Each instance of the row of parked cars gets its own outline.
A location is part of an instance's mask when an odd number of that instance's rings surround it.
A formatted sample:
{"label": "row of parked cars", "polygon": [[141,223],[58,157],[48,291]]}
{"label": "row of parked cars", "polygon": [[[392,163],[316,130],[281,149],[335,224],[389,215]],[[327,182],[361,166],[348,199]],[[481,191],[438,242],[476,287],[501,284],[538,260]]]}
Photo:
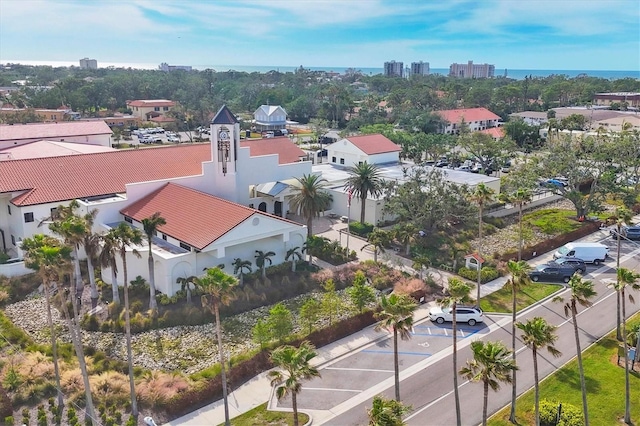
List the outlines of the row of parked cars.
{"label": "row of parked cars", "polygon": [[503,173],[509,173],[511,166],[511,161],[509,160],[505,161],[502,165],[498,165],[496,161],[490,162],[486,170],[483,170],[483,167],[481,163],[471,160],[465,160],[463,163],[457,160],[449,159],[445,156],[443,156],[433,163],[433,167],[444,168],[448,168],[460,171],[475,173],[484,173],[488,175],[493,174],[496,170],[500,170]]}

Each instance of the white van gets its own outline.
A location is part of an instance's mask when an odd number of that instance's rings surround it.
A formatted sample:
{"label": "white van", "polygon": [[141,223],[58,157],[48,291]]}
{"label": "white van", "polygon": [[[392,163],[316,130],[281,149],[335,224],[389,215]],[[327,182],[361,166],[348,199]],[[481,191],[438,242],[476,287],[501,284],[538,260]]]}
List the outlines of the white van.
{"label": "white van", "polygon": [[581,259],[586,263],[591,263],[598,265],[604,262],[608,254],[609,249],[606,245],[599,243],[583,243],[571,242],[573,243],[568,243],[558,249],[553,255],[554,259],[562,257],[573,257]]}

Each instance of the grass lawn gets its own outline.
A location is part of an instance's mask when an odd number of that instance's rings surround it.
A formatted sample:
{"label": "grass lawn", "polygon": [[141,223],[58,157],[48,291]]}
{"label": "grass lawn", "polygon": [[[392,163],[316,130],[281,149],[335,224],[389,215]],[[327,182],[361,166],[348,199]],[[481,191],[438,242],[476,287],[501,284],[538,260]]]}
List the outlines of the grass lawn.
{"label": "grass lawn", "polygon": [[[517,298],[517,310],[519,311],[540,300],[541,300],[559,290],[561,286],[554,284],[536,283],[532,283],[524,286],[518,291]],[[481,309],[486,312],[498,312],[511,313],[512,301],[512,295],[511,290],[506,284],[503,288],[482,298],[480,304]]]}
{"label": "grass lawn", "polygon": [[[614,331],[584,352],[583,359],[588,396],[588,406],[591,425],[607,425],[624,424],[618,420],[623,418],[625,405],[624,400],[624,371],[621,360],[620,366],[616,366],[618,346]],[[552,400],[573,405],[582,411],[580,384],[577,361],[573,360],[540,383],[540,399]],[[524,425],[534,424],[534,393],[531,389],[518,399],[516,416],[519,424]],[[630,373],[631,406],[631,417],[635,424],[640,424],[640,365],[636,362],[635,371]],[[509,415],[509,405],[491,418],[487,424],[494,426],[504,426],[511,425],[508,419]],[[638,322],[640,318],[637,314],[630,323]],[[521,372],[518,374],[533,374],[533,372]]]}
{"label": "grass lawn", "polygon": [[[265,403],[235,418],[231,419],[231,424],[234,426],[278,426],[293,425],[293,412],[269,411],[267,409],[267,404]],[[307,414],[298,412],[299,425],[303,425],[307,423],[309,418]]]}
{"label": "grass lawn", "polygon": [[557,235],[567,233],[575,230],[581,227],[581,223],[575,220],[576,213],[575,210],[551,209],[541,209],[524,215],[523,218],[523,223],[536,227],[546,234],[551,235]]}

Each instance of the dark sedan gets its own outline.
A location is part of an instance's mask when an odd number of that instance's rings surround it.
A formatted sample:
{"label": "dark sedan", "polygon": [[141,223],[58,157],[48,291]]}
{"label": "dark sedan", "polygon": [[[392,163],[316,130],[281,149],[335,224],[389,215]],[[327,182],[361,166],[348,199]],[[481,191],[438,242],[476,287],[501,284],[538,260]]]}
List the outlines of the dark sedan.
{"label": "dark sedan", "polygon": [[579,274],[584,274],[586,271],[586,266],[585,262],[581,259],[572,257],[560,257],[551,262],[548,263],[549,266],[556,266],[561,265],[559,266],[573,267],[575,271],[581,273]]}
{"label": "dark sedan", "polygon": [[568,266],[544,264],[538,266],[532,271],[529,274],[530,279],[535,282],[542,281],[562,281],[567,283],[575,272],[575,268],[572,266]]}

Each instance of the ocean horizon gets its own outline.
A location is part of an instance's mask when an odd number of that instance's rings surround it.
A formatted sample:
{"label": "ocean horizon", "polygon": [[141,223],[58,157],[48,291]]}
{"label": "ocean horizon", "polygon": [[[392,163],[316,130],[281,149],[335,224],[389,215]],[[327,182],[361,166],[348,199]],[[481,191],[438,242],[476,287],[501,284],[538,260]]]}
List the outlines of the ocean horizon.
{"label": "ocean horizon", "polygon": [[[565,75],[570,78],[582,75],[607,79],[635,78],[640,80],[640,70],[561,70],[496,68],[495,77],[504,77],[521,80],[528,76],[535,77],[547,77],[551,75]],[[252,73],[266,73],[272,71],[286,73],[295,71],[300,66],[273,66],[223,65],[191,64],[171,64],[175,65],[191,65],[194,70],[200,70],[211,69],[219,72],[234,71]],[[335,72],[343,75],[347,69],[355,69],[366,75],[375,75],[383,73],[383,67],[338,67],[328,66],[316,67],[302,65],[306,69],[316,71]],[[0,59],[0,64],[43,65],[49,65],[54,67],[79,66],[78,62],[66,61],[42,61],[8,60]],[[158,70],[158,65],[147,63],[134,63],[102,62],[98,61],[98,68],[106,68],[110,67],[154,70]],[[449,68],[430,68],[430,74],[448,75]]]}

